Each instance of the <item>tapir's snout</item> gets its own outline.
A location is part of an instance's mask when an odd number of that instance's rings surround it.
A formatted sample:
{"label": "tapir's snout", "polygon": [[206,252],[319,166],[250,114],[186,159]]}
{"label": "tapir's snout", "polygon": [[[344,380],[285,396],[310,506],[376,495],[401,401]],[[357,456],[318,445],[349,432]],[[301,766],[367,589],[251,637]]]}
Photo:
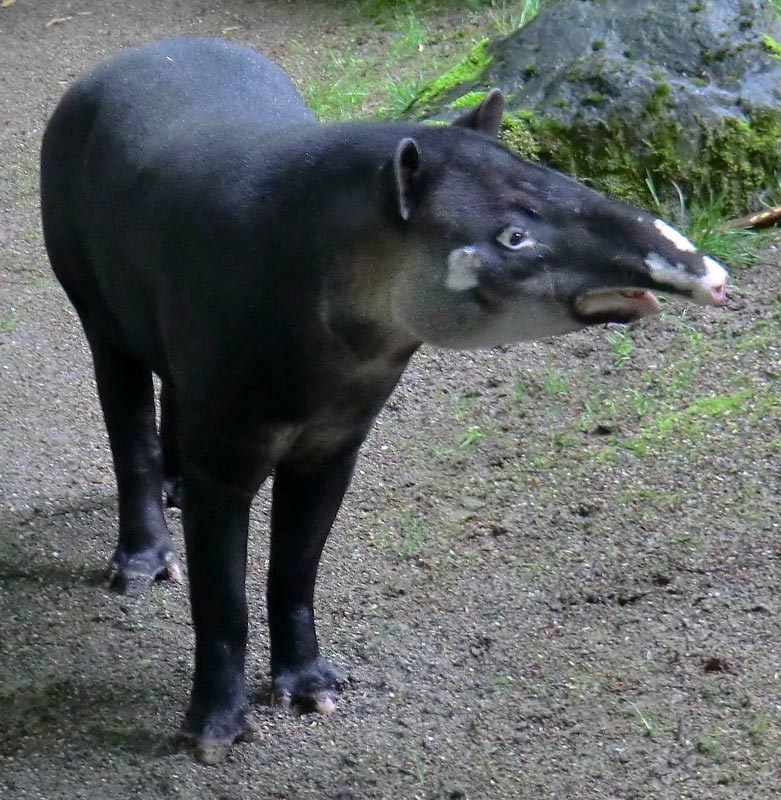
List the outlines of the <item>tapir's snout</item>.
{"label": "tapir's snout", "polygon": [[670,291],[689,297],[695,302],[704,305],[719,305],[724,301],[726,294],[727,271],[723,266],[709,256],[696,255],[702,262],[702,274],[693,273],[685,263],[679,262],[673,265],[658,254],[653,253],[645,260],[652,278]]}
{"label": "tapir's snout", "polygon": [[706,272],[700,287],[700,296],[695,295],[695,299],[704,304],[721,305],[726,298],[726,286],[728,275],[727,270],[720,264],[711,258],[706,256],[704,260],[706,268]]}
{"label": "tapir's snout", "polygon": [[713,258],[703,254],[682,234],[661,220],[649,215],[633,215],[631,220],[618,218],[615,235],[624,241],[613,246],[615,250],[623,254],[612,262],[620,265],[615,271],[616,285],[604,285],[613,282],[603,273],[600,279],[603,283],[600,288],[590,288],[578,295],[573,302],[574,312],[584,321],[629,321],[660,312],[661,306],[652,291],[678,295],[702,305],[720,305],[726,298],[727,270]]}

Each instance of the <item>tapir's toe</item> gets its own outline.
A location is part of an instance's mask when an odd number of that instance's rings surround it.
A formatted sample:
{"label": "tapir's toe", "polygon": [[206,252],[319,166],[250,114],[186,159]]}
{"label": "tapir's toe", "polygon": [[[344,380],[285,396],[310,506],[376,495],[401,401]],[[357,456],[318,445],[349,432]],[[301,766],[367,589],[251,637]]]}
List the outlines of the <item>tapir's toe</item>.
{"label": "tapir's toe", "polygon": [[331,714],[335,710],[337,699],[347,683],[346,679],[327,662],[323,659],[319,658],[314,661],[298,669],[283,670],[273,677],[272,698],[273,703],[290,709],[299,714],[316,712],[326,714]]}
{"label": "tapir's toe", "polygon": [[136,594],[143,591],[148,584],[156,580],[169,580],[180,584],[183,580],[181,568],[174,552],[168,548],[143,551],[129,556],[118,550],[111,559],[108,570],[107,581],[109,587],[123,594]]}
{"label": "tapir's toe", "polygon": [[205,765],[214,765],[224,760],[232,745],[236,742],[248,742],[254,740],[257,736],[257,726],[248,714],[242,713],[229,726],[223,722],[217,725],[203,724],[197,732],[187,720],[176,736],[175,741],[178,748],[192,751],[197,761]]}

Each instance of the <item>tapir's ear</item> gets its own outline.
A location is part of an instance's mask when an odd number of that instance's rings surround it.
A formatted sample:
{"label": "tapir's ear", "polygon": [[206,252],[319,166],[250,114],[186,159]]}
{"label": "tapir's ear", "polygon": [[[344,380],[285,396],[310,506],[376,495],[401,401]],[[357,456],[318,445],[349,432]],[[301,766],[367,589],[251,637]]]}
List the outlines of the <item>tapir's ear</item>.
{"label": "tapir's ear", "polygon": [[485,134],[495,139],[498,135],[504,112],[504,96],[500,89],[492,88],[486,95],[480,103],[465,114],[455,120],[453,124],[457,126],[469,128]]}
{"label": "tapir's ear", "polygon": [[400,141],[394,154],[393,165],[394,181],[398,211],[402,219],[406,221],[410,218],[421,183],[421,156],[419,147],[415,140],[407,137]]}

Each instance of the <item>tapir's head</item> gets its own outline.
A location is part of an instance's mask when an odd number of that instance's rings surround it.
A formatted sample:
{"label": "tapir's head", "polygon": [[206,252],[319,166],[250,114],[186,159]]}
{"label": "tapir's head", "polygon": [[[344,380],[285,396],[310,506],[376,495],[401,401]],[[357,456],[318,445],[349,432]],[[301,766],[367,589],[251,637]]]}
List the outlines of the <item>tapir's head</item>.
{"label": "tapir's head", "polygon": [[720,264],[700,252],[679,232],[649,213],[612,200],[555,171],[517,158],[495,142],[504,107],[500,91],[492,90],[480,104],[452,126],[424,128],[398,142],[392,165],[394,210],[401,235],[407,239],[410,254],[393,287],[392,313],[397,323],[420,340],[448,347],[480,347],[564,333],[601,322],[626,322],[659,312],[660,305],[651,290],[678,295],[700,304],[719,304],[724,298],[727,273]]}

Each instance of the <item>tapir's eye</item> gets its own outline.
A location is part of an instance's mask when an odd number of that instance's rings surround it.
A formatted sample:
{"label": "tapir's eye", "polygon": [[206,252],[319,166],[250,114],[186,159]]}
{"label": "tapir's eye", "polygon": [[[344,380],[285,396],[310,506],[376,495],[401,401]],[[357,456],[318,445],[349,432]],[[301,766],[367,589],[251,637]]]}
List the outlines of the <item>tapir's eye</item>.
{"label": "tapir's eye", "polygon": [[531,245],[532,243],[523,229],[515,226],[509,226],[501,232],[497,238],[498,242],[505,247],[512,250],[517,250]]}

